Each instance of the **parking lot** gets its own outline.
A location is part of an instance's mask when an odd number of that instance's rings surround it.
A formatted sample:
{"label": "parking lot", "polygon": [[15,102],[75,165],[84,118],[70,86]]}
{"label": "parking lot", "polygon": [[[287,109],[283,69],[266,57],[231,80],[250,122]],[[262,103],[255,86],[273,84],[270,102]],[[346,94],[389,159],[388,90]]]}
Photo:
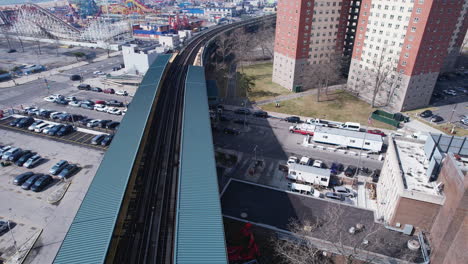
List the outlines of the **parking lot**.
{"label": "parking lot", "polygon": [[[0,253],[5,253],[0,257],[7,258],[11,254],[13,246],[11,231],[19,247],[36,232],[42,229],[42,233],[26,261],[28,263],[51,263],[62,241],[87,190],[94,176],[105,151],[49,140],[49,138],[33,136],[26,133],[18,133],[17,131],[0,129],[0,145],[9,145],[35,151],[43,157],[43,162],[31,169],[12,165],[0,168],[1,173],[0,180],[0,218],[4,221],[9,220],[16,224],[11,230],[0,237]],[[78,165],[80,170],[70,177],[71,184],[60,202],[56,204],[49,204],[47,200],[51,194],[61,188],[60,181],[56,178],[40,192],[27,191],[18,186],[12,184],[13,179],[18,175],[24,172],[31,171],[35,173],[49,174],[49,169],[56,163],[62,159]]]}

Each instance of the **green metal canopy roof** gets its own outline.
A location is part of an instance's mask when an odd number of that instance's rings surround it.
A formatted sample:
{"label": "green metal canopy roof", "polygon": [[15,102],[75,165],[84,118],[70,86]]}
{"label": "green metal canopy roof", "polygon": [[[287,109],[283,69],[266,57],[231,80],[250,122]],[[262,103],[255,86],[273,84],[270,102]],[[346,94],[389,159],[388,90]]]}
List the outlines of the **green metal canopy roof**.
{"label": "green metal canopy roof", "polygon": [[181,151],[181,160],[180,164],[177,212],[175,246],[174,263],[180,264],[197,263],[227,263],[226,249],[219,194],[209,113],[206,82],[203,67],[190,66],[186,80],[185,98],[183,116]]}
{"label": "green metal canopy roof", "polygon": [[81,264],[104,263],[122,202],[146,126],[162,77],[171,55],[159,55],[147,72],[135,95],[131,104],[110,147],[106,153],[100,166],[89,188],[54,261],[57,264],[69,264],[74,263]]}

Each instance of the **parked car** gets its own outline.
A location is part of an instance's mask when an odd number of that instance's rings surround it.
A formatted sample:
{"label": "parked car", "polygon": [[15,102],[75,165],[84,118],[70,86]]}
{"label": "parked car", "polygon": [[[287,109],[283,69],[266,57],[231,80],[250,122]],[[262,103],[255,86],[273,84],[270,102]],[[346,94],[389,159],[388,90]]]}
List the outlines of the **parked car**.
{"label": "parked car", "polygon": [[340,163],[332,163],[331,168],[330,166],[331,173],[336,175],[340,173],[340,172],[344,170],[344,166]]}
{"label": "parked car", "polygon": [[71,75],[70,78],[70,80],[74,81],[78,81],[81,80],[81,76],[79,75]]}
{"label": "parked car", "polygon": [[250,113],[251,113],[249,109],[245,108],[239,108],[234,111],[235,114],[250,115]]}
{"label": "parked car", "polygon": [[2,156],[2,160],[8,160],[11,155],[17,155],[17,154],[22,152],[22,149],[17,147],[13,147],[11,148],[7,149],[9,150],[4,151]]}
{"label": "parked car", "polygon": [[367,130],[367,133],[378,135],[382,136],[383,137],[387,136],[386,135],[383,131],[377,129],[373,129],[371,130]]}
{"label": "parked car", "polygon": [[106,101],[102,100],[97,100],[93,102],[97,105],[98,104],[103,105],[107,105]]}
{"label": "parked car", "polygon": [[116,95],[127,96],[128,96],[128,92],[124,90],[119,90],[115,92]]}
{"label": "parked car", "polygon": [[83,103],[79,106],[82,108],[93,110],[94,108],[94,106],[90,104]]}
{"label": "parked car", "polygon": [[52,113],[52,111],[44,109],[40,109],[42,110],[39,110],[39,112],[38,116],[46,118],[49,118],[51,113]]}
{"label": "parked car", "polygon": [[433,115],[431,119],[431,122],[441,122],[445,120],[440,116],[436,115]]}
{"label": "parked car", "polygon": [[58,116],[64,113],[62,112],[53,112],[50,114],[50,118],[53,119],[57,119],[60,117]]}
{"label": "parked car", "polygon": [[319,160],[314,160],[312,167],[313,165],[313,167],[322,168],[324,164],[323,165],[323,161]]}
{"label": "parked car", "polygon": [[345,175],[349,177],[353,177],[355,174],[357,170],[357,167],[353,166],[351,166],[351,165],[347,167],[345,171]]}
{"label": "parked car", "polygon": [[17,118],[15,119],[11,121],[10,120],[9,126],[16,127],[16,125],[20,122],[18,121],[22,121],[20,120],[24,118]]}
{"label": "parked car", "polygon": [[344,197],[340,194],[332,192],[326,192],[325,195],[326,198],[332,199],[340,201],[344,201],[345,199],[345,197]]}
{"label": "parked car", "polygon": [[68,164],[69,163],[65,160],[61,160],[55,164],[49,171],[52,175],[56,175],[60,173],[61,170],[65,168]]}
{"label": "parked car", "polygon": [[95,102],[90,100],[82,100],[84,101],[80,101],[85,104],[92,105],[94,106]]}
{"label": "parked car", "polygon": [[113,121],[111,120],[101,120],[98,122],[98,126],[102,128],[106,128],[107,124]]}
{"label": "parked car", "polygon": [[23,152],[20,158],[14,163],[18,166],[22,167],[25,162],[30,158],[36,154],[34,153],[33,153],[29,150],[27,150]]}
{"label": "parked car", "polygon": [[334,188],[333,186],[333,191],[338,194],[340,194],[344,197],[348,197],[352,198],[356,196],[356,193],[349,189],[345,187],[339,186],[335,186]]}
{"label": "parked car", "polygon": [[101,141],[101,145],[104,146],[108,146],[111,142],[113,138],[113,135],[108,135]]}
{"label": "parked car", "polygon": [[101,71],[95,71],[94,70],[93,75],[105,75],[107,74]]}
{"label": "parked car", "polygon": [[60,124],[59,124],[57,125],[56,125],[49,130],[47,134],[51,136],[55,136],[57,133],[64,125]]}
{"label": "parked car", "polygon": [[28,115],[35,115],[37,110],[39,110],[38,108],[34,107],[27,107],[26,109],[25,107],[24,113]]}
{"label": "parked car", "polygon": [[5,146],[1,148],[0,149],[0,159],[2,159],[3,154],[7,152],[8,150],[12,148],[12,146]]}
{"label": "parked car", "polygon": [[67,178],[68,178],[72,175],[77,171],[78,171],[78,166],[74,164],[68,164],[58,175],[58,177],[62,179]]}
{"label": "parked car", "polygon": [[29,131],[34,131],[37,125],[38,126],[40,124],[44,123],[45,122],[41,120],[37,120],[33,122],[28,128]]}
{"label": "parked car", "polygon": [[420,112],[420,117],[427,118],[427,117],[431,117],[433,114],[431,110],[427,110],[423,111],[421,114]]}
{"label": "parked car", "polygon": [[464,118],[460,120],[461,123],[465,125],[468,125],[468,118]]}
{"label": "parked car", "polygon": [[37,192],[41,191],[54,180],[52,178],[50,175],[43,175],[35,181],[33,185],[31,186],[31,190],[35,192]]}
{"label": "parked car", "polygon": [[74,96],[67,96],[69,97],[65,97],[64,99],[69,102],[77,101],[77,98]]}
{"label": "parked car", "polygon": [[29,190],[31,187],[35,182],[37,180],[45,174],[35,174],[28,178],[21,186],[21,188],[25,190]]}
{"label": "parked car", "polygon": [[100,121],[102,120],[96,119],[90,121],[85,125],[90,128],[98,126]]}
{"label": "parked car", "polygon": [[103,134],[99,134],[101,135],[97,135],[91,140],[91,144],[96,145],[102,144],[101,143],[105,137],[107,135]]}
{"label": "parked car", "polygon": [[119,122],[114,121],[110,122],[106,124],[106,128],[110,129],[114,129],[120,125],[120,122]]}
{"label": "parked car", "polygon": [[6,52],[9,53],[14,53],[18,51],[15,49],[10,49]]}
{"label": "parked car", "polygon": [[35,121],[34,118],[30,117],[25,117],[27,118],[22,118],[16,125],[16,127],[23,128],[28,127]]}
{"label": "parked car", "polygon": [[16,176],[13,182],[14,185],[21,185],[32,176],[35,174],[32,172],[26,172],[21,174],[17,176]]}
{"label": "parked car", "polygon": [[89,122],[94,119],[88,118],[83,118],[83,119],[78,121],[78,123],[83,125],[86,126],[88,122]]}
{"label": "parked car", "polygon": [[15,162],[23,155],[24,151],[20,149],[20,151],[17,151],[9,155],[7,161]]}
{"label": "parked car", "polygon": [[224,134],[238,135],[241,133],[237,130],[232,128],[224,128],[223,133],[224,131]]}
{"label": "parked car", "polygon": [[39,154],[35,154],[35,155],[29,158],[23,165],[23,167],[29,168],[33,168],[34,167],[40,162],[41,162],[42,158]]}
{"label": "parked car", "polygon": [[106,106],[101,104],[97,104],[94,106],[94,110],[101,112],[105,112],[108,111],[109,108]]}
{"label": "parked car", "polygon": [[115,100],[108,100],[110,101],[106,101],[106,105],[111,106],[118,107],[122,107],[124,106],[123,102],[122,102]]}
{"label": "parked car", "polygon": [[290,156],[288,159],[287,163],[288,165],[293,164],[295,164],[299,162],[299,159],[298,158],[294,156]]}
{"label": "parked car", "polygon": [[48,134],[48,132],[56,125],[54,124],[48,124],[48,125],[41,129],[41,132],[44,134]]}
{"label": "parked car", "polygon": [[290,123],[300,123],[301,121],[299,117],[295,116],[289,116],[291,117],[286,117],[284,120]]}
{"label": "parked car", "polygon": [[97,87],[93,87],[89,90],[95,92],[102,92],[103,90],[101,88]]}
{"label": "parked car", "polygon": [[115,90],[111,88],[108,88],[103,91],[103,92],[107,94],[114,94],[115,92]]}
{"label": "parked car", "polygon": [[69,101],[68,101],[63,98],[59,98],[57,99],[53,102],[59,104],[64,105],[68,105]]}
{"label": "parked car", "polygon": [[82,105],[81,101],[71,101],[70,103],[69,101],[69,106],[78,107],[80,107],[81,103]]}
{"label": "parked car", "polygon": [[92,87],[88,84],[81,84],[76,87],[80,90],[90,90],[91,88]]}
{"label": "parked car", "polygon": [[74,131],[74,129],[72,125],[66,125],[62,127],[61,128],[56,134],[58,136],[64,136],[68,134],[69,134]]}
{"label": "parked car", "polygon": [[266,117],[268,117],[268,113],[264,111],[256,111],[252,114],[256,117],[268,118]]}

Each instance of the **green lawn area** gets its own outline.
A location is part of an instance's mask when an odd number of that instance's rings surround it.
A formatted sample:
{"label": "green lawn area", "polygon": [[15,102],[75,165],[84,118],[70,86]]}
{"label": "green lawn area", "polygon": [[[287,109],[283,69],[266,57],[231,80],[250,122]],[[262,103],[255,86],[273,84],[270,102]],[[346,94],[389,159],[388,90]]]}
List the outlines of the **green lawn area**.
{"label": "green lawn area", "polygon": [[[280,102],[281,108],[276,108],[274,103],[263,105],[262,108],[266,111],[277,112],[295,115],[317,118],[343,122],[357,122],[364,126],[368,126],[368,118],[375,109],[365,102],[344,91],[332,91],[328,96],[323,93],[320,95],[321,101],[317,103],[317,99],[316,95],[310,95],[298,98]],[[372,127],[375,127],[394,130],[395,128],[387,124],[372,119]]]}
{"label": "green lawn area", "polygon": [[[254,78],[255,87],[252,87],[251,91],[246,95],[245,91],[238,90],[239,94],[237,95],[243,97],[247,97],[251,101],[258,101],[273,98],[280,95],[283,95],[293,93],[288,90],[284,88],[279,85],[272,82],[272,77],[273,63],[265,63],[243,67],[243,73],[249,76]],[[242,68],[238,67],[238,72],[242,72]]]}

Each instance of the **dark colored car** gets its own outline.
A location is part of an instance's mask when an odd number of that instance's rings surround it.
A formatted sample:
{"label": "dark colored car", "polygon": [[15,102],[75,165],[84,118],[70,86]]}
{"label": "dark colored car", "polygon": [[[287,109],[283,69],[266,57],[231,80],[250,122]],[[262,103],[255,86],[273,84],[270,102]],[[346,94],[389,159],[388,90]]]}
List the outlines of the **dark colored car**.
{"label": "dark colored car", "polygon": [[374,170],[374,171],[372,175],[372,181],[375,183],[377,183],[379,179],[380,175],[380,172],[382,172],[378,169]]}
{"label": "dark colored car", "polygon": [[36,174],[32,176],[27,179],[21,186],[21,188],[25,190],[29,190],[31,187],[35,182],[37,180],[44,175],[42,174]]}
{"label": "dark colored car", "polygon": [[102,134],[101,135],[97,135],[91,140],[91,144],[95,145],[99,145],[102,142],[106,135]]}
{"label": "dark colored car", "polygon": [[351,166],[351,165],[347,167],[345,171],[345,175],[349,177],[353,177],[355,174],[357,170],[358,169],[354,166]]}
{"label": "dark colored car", "polygon": [[113,138],[113,135],[108,135],[101,141],[101,145],[104,146],[108,146],[111,142]]}
{"label": "dark colored car", "polygon": [[28,118],[22,118],[16,125],[16,127],[22,128],[29,127],[33,122],[34,124],[34,118],[30,117],[26,117]]}
{"label": "dark colored car", "polygon": [[90,109],[90,110],[94,110],[94,106],[90,104],[88,104],[84,103],[80,105],[81,108]]}
{"label": "dark colored car", "polygon": [[245,108],[238,108],[240,109],[236,109],[234,112],[235,114],[239,114],[248,115],[251,113],[249,109]]}
{"label": "dark colored car", "polygon": [[420,117],[427,118],[427,117],[431,117],[433,114],[431,110],[427,110],[423,111],[421,114],[420,112]]}
{"label": "dark colored car", "polygon": [[61,128],[56,134],[58,136],[64,136],[68,134],[69,134],[74,131],[74,129],[72,125],[66,125],[62,127]]}
{"label": "dark colored car", "polygon": [[81,76],[79,75],[71,75],[70,78],[70,80],[74,81],[78,81],[81,80]]}
{"label": "dark colored car", "polygon": [[74,164],[68,164],[58,175],[58,177],[62,179],[67,178],[74,174],[78,169],[78,166]]}
{"label": "dark colored car", "polygon": [[55,136],[60,130],[64,125],[56,125],[50,129],[47,134],[53,136]]}
{"label": "dark colored car", "polygon": [[37,192],[41,191],[54,180],[52,178],[50,175],[44,175],[37,179],[31,187],[31,190],[35,192]]}
{"label": "dark colored car", "polygon": [[98,126],[102,128],[106,128],[107,124],[112,122],[112,120],[103,120],[99,121],[99,122]]}
{"label": "dark colored car", "polygon": [[23,166],[24,163],[36,153],[33,153],[29,150],[25,150],[15,163],[18,166]]}
{"label": "dark colored car", "polygon": [[9,126],[15,127],[23,118],[19,118],[12,120],[9,124]]}
{"label": "dark colored car", "polygon": [[68,101],[63,98],[58,98],[53,102],[55,103],[63,105],[68,105],[69,103],[69,101]]}
{"label": "dark colored car", "polygon": [[339,174],[342,170],[343,172],[344,166],[340,163],[332,163],[330,170],[332,174]]}
{"label": "dark colored car", "polygon": [[87,126],[85,125],[90,121],[94,119],[88,118],[84,118],[78,121],[80,124]]}
{"label": "dark colored car", "polygon": [[442,122],[444,119],[441,117],[437,115],[433,115],[431,119],[431,122]]}
{"label": "dark colored car", "polygon": [[43,110],[39,112],[39,116],[42,117],[49,118],[51,113],[54,111],[47,110]]}
{"label": "dark colored car", "polygon": [[114,129],[120,125],[120,122],[112,121],[114,122],[107,123],[106,126],[108,129]]}
{"label": "dark colored car", "polygon": [[238,135],[241,133],[238,130],[230,128],[226,128],[223,130],[224,134]]}
{"label": "dark colored car", "polygon": [[107,94],[114,94],[115,92],[115,90],[111,88],[108,88],[103,91],[103,92]]}
{"label": "dark colored car", "polygon": [[56,175],[60,173],[60,171],[68,165],[68,162],[65,160],[61,160],[55,164],[49,171],[52,175]]}
{"label": "dark colored car", "polygon": [[17,176],[16,176],[13,182],[14,185],[21,185],[32,176],[35,174],[32,172],[26,172],[21,174]]}
{"label": "dark colored car", "polygon": [[15,49],[10,49],[6,52],[9,53],[14,53],[18,51]]}
{"label": "dark colored car", "polygon": [[10,156],[9,155],[7,160],[12,162],[16,162],[23,154],[26,151],[24,151],[20,149],[20,151],[17,151],[13,153]]}
{"label": "dark colored car", "polygon": [[103,90],[101,88],[97,87],[93,87],[89,90],[91,91],[98,92],[102,92]]}
{"label": "dark colored car", "polygon": [[264,111],[256,111],[252,114],[256,117],[266,118],[268,117],[268,113]]}
{"label": "dark colored car", "polygon": [[84,104],[94,105],[96,103],[94,101],[88,100],[84,100],[80,102]]}
{"label": "dark colored car", "polygon": [[372,129],[374,130],[367,130],[367,133],[378,135],[382,136],[383,137],[387,136],[386,135],[383,131],[376,129]]}
{"label": "dark colored car", "polygon": [[118,107],[122,107],[124,106],[123,102],[122,102],[115,100],[109,100],[111,101],[106,101],[106,105],[111,106]]}
{"label": "dark colored car", "polygon": [[240,118],[242,119],[234,119],[234,120],[233,122],[238,124],[247,125],[250,123],[244,119]]}
{"label": "dark colored car", "polygon": [[90,90],[91,88],[92,87],[88,84],[81,84],[76,87],[80,90]]}
{"label": "dark colored car", "polygon": [[289,116],[291,117],[286,117],[284,120],[290,123],[300,123],[301,121],[299,117],[295,116]]}

